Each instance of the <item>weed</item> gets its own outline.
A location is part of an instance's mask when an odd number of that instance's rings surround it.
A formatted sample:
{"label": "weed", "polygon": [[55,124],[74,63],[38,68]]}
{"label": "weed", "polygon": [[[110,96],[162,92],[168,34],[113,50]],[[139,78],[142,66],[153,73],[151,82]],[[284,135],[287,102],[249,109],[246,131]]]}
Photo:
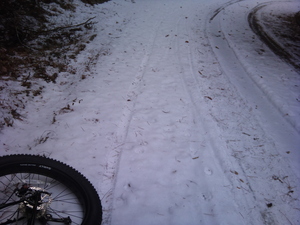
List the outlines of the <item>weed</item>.
{"label": "weed", "polygon": [[4,117],[4,121],[6,126],[8,127],[12,127],[14,122],[11,117]]}
{"label": "weed", "polygon": [[50,130],[46,131],[39,137],[34,140],[35,144],[36,147],[37,145],[45,143],[50,137],[50,139],[53,138],[55,136],[55,132]]}
{"label": "weed", "polygon": [[59,110],[59,114],[63,114],[68,113],[74,111],[70,106],[69,103],[67,106],[62,108]]}

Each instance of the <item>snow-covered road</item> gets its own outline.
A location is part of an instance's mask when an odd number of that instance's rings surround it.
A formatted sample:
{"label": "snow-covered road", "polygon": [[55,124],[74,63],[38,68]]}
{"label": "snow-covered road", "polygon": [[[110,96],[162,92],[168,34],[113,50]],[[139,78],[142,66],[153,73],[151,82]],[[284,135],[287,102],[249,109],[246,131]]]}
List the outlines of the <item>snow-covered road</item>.
{"label": "snow-covered road", "polygon": [[[1,144],[5,150],[0,155],[16,153],[47,154],[76,168],[89,178],[98,190],[104,206],[104,224],[121,225],[136,224],[140,225],[225,224],[231,225],[250,224],[300,224],[299,184],[300,138],[299,74],[289,65],[282,61],[268,49],[250,29],[247,18],[250,10],[266,1],[176,0],[137,0],[133,1],[115,0],[94,8],[90,13],[99,13],[99,34],[82,55],[87,54],[97,48],[102,55],[88,78],[65,89],[49,88],[42,101],[33,103],[27,121],[5,129],[1,135]],[[51,122],[54,109],[63,108],[68,100],[70,106],[56,116],[56,123]],[[300,9],[300,3],[293,2],[290,9]],[[42,143],[38,143],[42,135],[50,136]],[[278,7],[287,4],[277,1]]]}

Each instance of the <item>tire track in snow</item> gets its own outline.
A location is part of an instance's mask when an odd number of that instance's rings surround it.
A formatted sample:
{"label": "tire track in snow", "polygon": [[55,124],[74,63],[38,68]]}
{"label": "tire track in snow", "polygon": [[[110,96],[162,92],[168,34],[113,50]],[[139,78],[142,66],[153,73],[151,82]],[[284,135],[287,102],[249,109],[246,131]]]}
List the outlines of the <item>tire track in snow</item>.
{"label": "tire track in snow", "polygon": [[155,48],[155,44],[157,39],[158,32],[161,26],[165,19],[163,17],[155,24],[152,30],[152,34],[148,41],[143,40],[143,44],[150,43],[144,51],[144,55],[139,66],[138,72],[136,73],[127,93],[126,99],[124,99],[125,103],[123,107],[122,115],[120,119],[120,123],[117,124],[118,127],[114,138],[115,140],[113,145],[111,148],[112,150],[108,152],[107,159],[107,163],[104,175],[103,176],[104,178],[102,182],[102,192],[105,193],[102,201],[106,202],[107,207],[105,207],[103,218],[103,224],[111,224],[111,212],[113,209],[114,195],[114,191],[116,187],[117,177],[118,174],[120,161],[122,157],[122,151],[124,150],[133,115],[135,114],[135,109],[138,97],[143,91],[143,79],[146,72],[149,67],[149,61],[152,55]]}
{"label": "tire track in snow", "polygon": [[[192,154],[198,153],[198,155],[203,161],[198,164],[197,169],[204,171],[203,176],[199,178],[201,185],[201,192],[204,193],[210,193],[210,198],[206,199],[205,194],[203,194],[203,204],[201,205],[202,221],[206,224],[220,224],[222,221],[216,217],[208,217],[206,213],[209,209],[217,214],[225,209],[231,212],[231,221],[225,221],[229,224],[234,224],[236,221],[241,219],[241,215],[238,213],[239,209],[234,205],[234,196],[226,186],[233,186],[230,178],[224,173],[228,171],[227,156],[220,148],[226,148],[217,141],[218,135],[211,132],[217,130],[209,115],[206,101],[205,100],[206,97],[203,93],[203,86],[197,77],[200,76],[193,61],[198,58],[192,52],[191,47],[196,43],[192,43],[196,40],[191,40],[184,45],[177,43],[178,52],[180,53],[178,56],[178,61],[181,67],[181,79],[184,87],[189,99],[192,110],[192,119],[193,129],[191,133],[190,144],[190,150]],[[184,21],[180,20],[177,25],[177,29],[185,31],[187,38],[192,38],[191,29],[187,20]],[[210,191],[215,188],[219,188],[219,192],[212,192]],[[213,179],[214,176],[222,178],[223,179]],[[222,199],[223,195],[227,195],[226,199]],[[218,65],[213,65],[213,67],[218,67]]]}
{"label": "tire track in snow", "polygon": [[[188,136],[189,147],[188,151],[191,159],[198,160],[199,158],[203,159],[208,157],[205,153],[209,147],[205,138],[207,130],[204,123],[201,118],[203,115],[196,102],[199,100],[199,94],[196,87],[197,85],[193,75],[194,73],[191,58],[191,53],[188,46],[190,42],[190,36],[187,31],[189,28],[187,25],[188,18],[182,18],[177,21],[176,28],[176,33],[179,34],[173,45],[177,53],[176,59],[180,72],[178,76],[186,96],[183,98],[190,111],[187,119],[189,120],[190,128]],[[198,180],[192,180],[196,184],[193,188],[194,194],[200,191],[203,203],[198,206],[200,212],[198,216],[203,223],[204,224],[216,224],[216,218],[205,215],[205,213],[209,214],[210,210],[213,210],[213,206],[211,200],[214,196],[209,186],[207,177],[211,176],[215,171],[214,165],[205,166],[198,162],[196,168],[200,170],[198,173],[202,177]]]}
{"label": "tire track in snow", "polygon": [[103,175],[104,178],[102,182],[102,193],[105,193],[102,200],[107,204],[104,210],[103,220],[103,224],[107,225],[111,224],[111,212],[113,208],[114,191],[116,184],[116,180],[119,168],[119,164],[121,159],[122,151],[126,142],[127,135],[134,112],[136,101],[139,95],[142,91],[142,84],[144,75],[150,58],[152,54],[154,44],[157,36],[157,32],[161,24],[161,21],[154,25],[154,29],[152,34],[148,42],[151,44],[144,51],[144,56],[141,61],[138,72],[136,74],[131,84],[127,93],[127,99],[124,99],[125,103],[123,107],[122,115],[120,121],[117,125],[117,129],[116,133],[114,137],[114,143],[107,155],[107,162],[104,174]]}
{"label": "tire track in snow", "polygon": [[[250,74],[248,74],[246,69],[240,61],[237,53],[226,38],[226,35],[223,33],[219,16],[212,21],[207,22],[206,34],[211,44],[213,50],[221,65],[224,72],[232,84],[236,87],[238,91],[252,108],[256,108],[260,109],[258,116],[262,117],[265,121],[264,125],[266,130],[273,130],[278,132],[273,132],[274,139],[284,143],[290,143],[290,146],[299,146],[300,143],[298,139],[294,134],[296,129],[292,123],[285,117],[282,111],[260,85]],[[290,123],[291,127],[285,126]],[[224,60],[224,55],[226,55],[226,60]],[[291,134],[289,136],[285,135],[287,133]],[[218,46],[222,47],[220,50]],[[298,169],[294,170],[298,172]]]}
{"label": "tire track in snow", "polygon": [[233,4],[243,1],[244,0],[234,0],[230,1],[224,4],[220,7],[213,11],[211,16],[210,17],[209,22],[210,22],[223,10],[227,7]]}
{"label": "tire track in snow", "polygon": [[[180,224],[177,220],[182,220],[188,212],[195,221],[208,221],[207,224],[216,224],[217,219],[211,214],[215,206],[211,200],[216,195],[212,193],[212,183],[207,182],[205,177],[216,182],[220,182],[224,185],[223,180],[216,180],[213,175],[218,171],[207,164],[199,170],[200,166],[194,166],[203,159],[198,159],[201,142],[205,143],[205,139],[193,134],[200,132],[204,137],[206,130],[201,129],[202,124],[194,119],[197,114],[194,109],[189,98],[193,95],[183,90],[182,76],[187,76],[187,82],[196,84],[192,73],[190,73],[191,53],[188,48],[187,54],[181,56],[188,61],[180,61],[177,54],[182,50],[186,52],[184,48],[178,49],[178,37],[185,46],[188,37],[184,23],[179,22],[186,19],[191,10],[185,7],[184,14],[179,6],[178,12],[166,19],[162,19],[165,25],[163,29],[157,25],[158,37],[154,39],[153,51],[146,62],[143,74],[147,87],[141,95],[134,95],[136,105],[133,109],[138,111],[130,113],[133,119],[127,132],[128,137],[124,142],[131,141],[132,145],[138,145],[145,137],[147,133],[154,133],[158,130],[164,130],[164,134],[158,131],[158,135],[162,134],[163,137],[150,139],[150,141],[158,142],[153,145],[148,141],[147,147],[150,151],[155,145],[158,149],[150,152],[136,151],[142,149],[138,146],[131,147],[122,153],[122,160],[119,165],[128,165],[128,162],[124,164],[125,159],[138,158],[143,154],[148,154],[147,160],[152,161],[145,166],[139,167],[132,160],[133,164],[119,171],[116,186],[114,201],[114,215],[126,214],[126,207],[138,207],[131,202],[139,198],[145,199],[145,205],[141,205],[139,210],[147,210],[148,215],[154,209],[164,216],[165,221],[169,219],[176,224]],[[163,197],[160,192],[165,193],[166,182],[175,186],[166,195],[176,199],[170,200],[169,208],[157,207],[151,204],[157,200],[156,195],[152,197],[150,193]],[[148,175],[147,179],[153,181],[153,189],[146,193],[139,173],[149,171],[155,171],[156,167],[162,167],[159,175]],[[137,138],[134,134],[134,127],[139,125],[137,121],[144,118],[142,112],[137,110],[146,110],[148,118],[155,118],[155,120],[150,120],[149,127],[142,127],[144,134],[140,132]],[[165,159],[158,159],[160,152],[169,151],[169,157]],[[168,100],[162,110],[152,109],[151,103],[162,107],[164,100]],[[164,84],[157,88],[157,92],[153,96],[149,94],[156,90],[156,86],[160,80]],[[206,154],[209,162],[213,162],[214,158],[208,150]],[[174,19],[180,17],[178,21],[177,32],[172,31],[177,27]],[[141,168],[140,172],[133,172],[131,168]],[[149,104],[143,96],[152,97]],[[202,177],[195,181],[195,173]],[[160,186],[159,194],[154,192]],[[160,91],[169,86],[168,91]],[[171,149],[165,146],[168,141]],[[167,98],[159,96],[166,93]],[[168,105],[175,103],[181,106]],[[174,214],[177,210],[180,217]],[[162,121],[159,117],[163,117],[166,121]],[[140,155],[134,157],[134,152]],[[181,177],[177,173],[186,175]],[[140,219],[148,216],[142,215]],[[159,151],[159,146],[164,148]],[[159,216],[153,213],[153,217]],[[176,121],[176,117],[181,118]]]}
{"label": "tire track in snow", "polygon": [[[210,47],[220,65],[220,68],[222,72],[222,74],[226,74],[227,71],[223,68],[219,58],[218,59],[218,55],[215,54],[215,52],[214,46],[218,46],[215,48],[219,49],[218,45],[219,46],[224,46],[221,44],[212,42],[211,39],[213,39],[212,36],[207,30],[211,27],[215,28],[215,24],[214,23],[218,20],[218,16],[221,11],[226,9],[229,6],[242,1],[243,0],[234,0],[236,1],[231,1],[222,5],[222,6],[215,10],[211,13],[213,15],[208,14],[208,17],[205,30],[205,34],[210,43]],[[256,198],[254,194],[248,178],[242,165],[239,162],[239,166],[238,168],[235,164],[229,163],[233,159],[230,159],[230,155],[228,154],[222,156],[228,161],[227,165],[222,165],[225,172],[229,170],[233,173],[239,173],[236,171],[242,171],[243,173],[242,178],[243,182],[245,180],[247,185],[247,189],[251,192],[252,192],[250,199],[244,199],[245,201],[239,205],[243,206],[248,205],[248,207],[252,207],[248,204],[252,201],[251,198],[252,197],[255,202]],[[241,182],[237,182],[237,180],[229,174],[225,174],[230,181],[233,187],[234,186],[239,187]],[[216,29],[214,35],[214,36],[219,37],[220,37],[220,32],[222,32],[221,29]],[[235,64],[237,60],[227,58],[226,61],[229,61]],[[243,72],[239,71],[235,74],[239,74]],[[235,68],[237,67],[235,66],[237,65],[231,66]],[[255,215],[255,217],[259,217],[259,215]],[[220,163],[222,161],[221,157],[220,159]],[[218,123],[218,119],[214,119],[217,121]],[[232,140],[236,140],[234,139],[232,138]],[[241,145],[241,149],[243,148]],[[232,170],[230,170],[231,166]]]}
{"label": "tire track in snow", "polygon": [[[270,199],[278,205],[283,205],[287,204],[292,208],[297,207],[297,202],[292,200],[288,203],[279,198],[276,193],[280,193],[284,194],[286,187],[272,184],[272,177],[276,174],[286,175],[292,181],[297,183],[297,178],[289,166],[289,163],[284,156],[279,154],[278,150],[299,146],[297,138],[293,135],[289,136],[289,141],[283,139],[286,133],[295,134],[286,126],[286,122],[264,95],[260,87],[249,76],[240,61],[234,50],[228,42],[220,24],[220,15],[216,15],[207,19],[206,35],[210,41],[212,49],[221,65],[224,74],[241,96],[245,106],[251,109],[251,111],[242,110],[240,115],[248,118],[248,121],[237,124],[239,129],[244,129],[251,124],[252,128],[251,134],[244,132],[244,136],[237,133],[233,133],[227,137],[229,153],[233,156],[228,155],[228,159],[235,166],[233,172],[239,171],[237,174],[249,190],[245,190],[243,198],[238,198],[244,201],[239,207],[248,206],[245,212],[255,218],[259,219],[255,222],[261,222],[268,224],[281,223],[277,221],[285,221],[277,214],[275,210],[269,211],[263,203],[266,199]],[[257,140],[261,139],[260,143],[256,146],[247,141],[246,135],[254,136],[253,140]],[[260,124],[257,119],[258,114],[263,117],[264,124]],[[239,185],[236,178],[232,177],[231,180],[235,185]],[[268,191],[263,189],[268,186],[272,187]],[[253,112],[251,108],[259,108]],[[272,131],[272,135],[268,134],[267,131]],[[257,208],[254,210],[248,210],[254,207]],[[231,142],[230,139],[237,142]],[[237,196],[240,194],[236,192]],[[277,145],[281,146],[276,148]]]}

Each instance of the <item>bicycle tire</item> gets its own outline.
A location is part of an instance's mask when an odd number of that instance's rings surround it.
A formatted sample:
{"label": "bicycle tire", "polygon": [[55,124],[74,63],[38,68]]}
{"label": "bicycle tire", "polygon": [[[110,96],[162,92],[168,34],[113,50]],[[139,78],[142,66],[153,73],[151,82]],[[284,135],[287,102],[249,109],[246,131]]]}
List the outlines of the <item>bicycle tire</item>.
{"label": "bicycle tire", "polygon": [[[25,208],[24,203],[15,204],[17,197],[13,192],[23,184],[30,186],[30,190],[41,190],[47,193],[48,202],[39,207],[40,218],[43,212],[43,221],[45,216],[55,216],[61,218],[67,218],[67,215],[72,221],[72,223],[64,222],[65,224],[92,225],[100,225],[102,220],[102,206],[97,192],[93,186],[83,175],[73,168],[59,161],[42,156],[30,155],[10,155],[0,157],[0,225],[5,224],[20,224],[20,218],[24,219],[24,224],[29,224],[27,216],[20,216],[23,212],[28,210],[28,201]],[[53,218],[51,217],[52,221],[40,222],[41,218],[29,219],[36,221],[31,224],[40,225],[38,224],[47,225],[58,224],[57,221],[53,223]],[[65,207],[56,212],[54,206]],[[10,200],[14,205],[8,207]],[[77,208],[80,209],[80,214],[77,215]],[[52,213],[48,215],[43,211],[51,212]],[[13,196],[14,200],[6,198]],[[62,201],[63,195],[67,200]],[[71,195],[75,198],[66,197]],[[54,192],[50,196],[50,191]]]}

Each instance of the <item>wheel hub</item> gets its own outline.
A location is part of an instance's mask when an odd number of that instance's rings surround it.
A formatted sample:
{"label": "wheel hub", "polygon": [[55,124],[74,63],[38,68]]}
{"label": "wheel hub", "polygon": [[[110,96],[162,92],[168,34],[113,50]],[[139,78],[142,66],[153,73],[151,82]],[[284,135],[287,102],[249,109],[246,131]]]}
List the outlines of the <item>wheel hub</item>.
{"label": "wheel hub", "polygon": [[35,217],[38,219],[45,216],[46,214],[47,209],[51,203],[52,199],[50,193],[49,193],[45,190],[39,187],[31,187],[27,184],[23,184],[21,189],[17,192],[17,196],[24,200],[19,204],[19,212],[23,214],[23,215],[27,217],[31,217],[32,214],[35,213]]}

